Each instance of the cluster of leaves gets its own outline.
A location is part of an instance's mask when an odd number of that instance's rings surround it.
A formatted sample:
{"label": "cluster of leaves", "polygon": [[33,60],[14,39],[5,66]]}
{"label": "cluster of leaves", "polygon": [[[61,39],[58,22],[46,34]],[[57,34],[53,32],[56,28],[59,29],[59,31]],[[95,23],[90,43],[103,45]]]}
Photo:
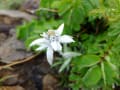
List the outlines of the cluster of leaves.
{"label": "cluster of leaves", "polygon": [[[83,55],[73,58],[72,60],[70,64],[69,62],[69,67],[68,71],[69,75],[67,78],[68,82],[67,84],[74,90],[79,90],[80,88],[85,89],[96,89],[94,90],[100,89],[111,90],[115,85],[119,85],[120,83],[120,54],[120,29],[120,20],[119,22],[120,14],[119,16],[120,8],[120,0],[43,0],[40,5],[40,9],[38,10],[37,15],[39,16],[38,20],[34,20],[33,22],[27,23],[26,23],[22,26],[18,27],[17,34],[18,38],[25,41],[26,46],[28,47],[32,40],[39,38],[39,34],[51,28],[56,28],[59,24],[64,22],[65,24],[64,33],[66,33],[73,36],[76,42],[72,44],[69,45],[71,50],[75,52],[83,53],[81,54]],[[62,72],[65,73],[65,71]]]}

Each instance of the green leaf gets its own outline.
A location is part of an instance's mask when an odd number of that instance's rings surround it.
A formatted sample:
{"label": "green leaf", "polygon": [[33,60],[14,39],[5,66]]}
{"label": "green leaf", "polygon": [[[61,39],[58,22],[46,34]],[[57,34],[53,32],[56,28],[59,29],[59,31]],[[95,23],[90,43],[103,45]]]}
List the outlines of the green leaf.
{"label": "green leaf", "polygon": [[120,34],[120,30],[118,29],[113,29],[115,30],[111,30],[111,32],[107,33],[111,36],[114,36],[118,34]]}
{"label": "green leaf", "polygon": [[92,3],[90,4],[94,7],[98,7],[100,3],[100,0],[90,0],[88,1]]}
{"label": "green leaf", "polygon": [[116,71],[117,70],[117,66],[116,68],[115,64],[112,63],[111,60],[110,56],[106,56],[105,58],[107,62],[112,69]]}
{"label": "green leaf", "polygon": [[102,76],[104,83],[105,87],[106,85],[106,77],[105,73],[104,64],[105,63],[101,62],[101,66]]}
{"label": "green leaf", "polygon": [[72,81],[77,80],[75,79],[79,80],[80,78],[80,76],[72,73],[72,74],[69,75],[69,80]]}
{"label": "green leaf", "polygon": [[59,8],[60,4],[61,1],[57,1],[59,0],[55,1],[54,1],[51,6],[53,8]]}
{"label": "green leaf", "polygon": [[66,59],[64,63],[62,65],[59,70],[59,72],[61,72],[67,67],[68,67],[72,59],[70,58],[68,59]]}
{"label": "green leaf", "polygon": [[118,22],[113,22],[110,26],[108,34],[110,36],[114,36],[120,34],[120,27],[119,27],[120,25],[120,21],[116,21]]}
{"label": "green leaf", "polygon": [[[74,28],[75,31],[79,31],[80,29],[80,24],[84,21],[85,17],[83,16],[85,16],[85,12],[83,11],[85,11],[83,6],[82,5],[82,1],[80,0],[74,0],[76,1],[72,0],[61,0],[61,2],[60,0],[57,8],[59,12],[58,13],[59,15],[63,20],[66,26],[65,31],[65,33],[71,34]],[[53,5],[53,6],[57,7],[54,5]]]}
{"label": "green leaf", "polygon": [[100,59],[100,57],[96,55],[82,55],[84,56],[76,57],[75,60],[76,61],[72,60],[76,63],[73,64],[78,65],[79,65],[79,68],[89,67],[94,65],[98,63]]}
{"label": "green leaf", "polygon": [[120,45],[120,33],[116,38],[113,43],[116,45]]}
{"label": "green leaf", "polygon": [[95,85],[100,81],[101,77],[101,70],[99,66],[95,66],[91,68],[87,71],[87,72],[83,78],[83,83],[86,85],[84,86],[90,87]]}
{"label": "green leaf", "polygon": [[29,46],[32,41],[41,37],[37,35],[34,35],[30,37],[25,41],[25,45],[27,48],[27,49],[31,48]]}
{"label": "green leaf", "polygon": [[30,35],[34,29],[35,23],[34,21],[30,23],[24,23],[24,25],[23,26],[19,26],[17,29],[17,38],[23,40],[24,41],[29,38]]}
{"label": "green leaf", "polygon": [[104,68],[106,80],[107,85],[111,85],[115,82],[114,78],[116,77],[116,71],[106,62],[104,62]]}

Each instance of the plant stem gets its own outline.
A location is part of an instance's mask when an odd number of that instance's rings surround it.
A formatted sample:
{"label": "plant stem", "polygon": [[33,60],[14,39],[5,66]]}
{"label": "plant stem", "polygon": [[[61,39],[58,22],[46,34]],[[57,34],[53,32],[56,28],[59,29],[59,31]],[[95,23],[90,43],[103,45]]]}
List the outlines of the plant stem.
{"label": "plant stem", "polygon": [[0,70],[6,68],[10,68],[8,67],[14,66],[18,64],[20,64],[31,60],[37,56],[39,55],[39,53],[34,55],[33,55],[29,57],[22,60],[16,61],[6,65],[0,66]]}

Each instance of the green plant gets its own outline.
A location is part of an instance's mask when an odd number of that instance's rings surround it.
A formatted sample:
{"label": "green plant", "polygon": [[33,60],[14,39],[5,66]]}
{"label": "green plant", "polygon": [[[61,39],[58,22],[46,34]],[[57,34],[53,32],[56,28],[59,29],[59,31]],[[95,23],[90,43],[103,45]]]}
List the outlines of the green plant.
{"label": "green plant", "polygon": [[[67,86],[68,86],[74,90],[84,89],[93,90],[98,90],[102,88],[104,90],[108,90],[113,89],[113,86],[118,85],[120,84],[120,44],[120,20],[119,22],[120,16],[119,14],[120,10],[120,0],[45,0],[41,1],[40,9],[36,12],[39,17],[39,19],[19,27],[17,31],[17,34],[18,38],[24,40],[27,48],[29,45],[34,39],[39,38],[39,34],[49,29],[56,29],[60,24],[64,22],[65,26],[64,31],[65,34],[68,34],[73,36],[76,42],[68,45],[68,51],[77,52],[82,54],[80,56],[72,57],[71,60],[66,61],[66,58],[62,58],[61,57],[62,61],[56,65],[66,65],[64,66],[60,66],[63,68],[59,70],[63,73],[67,72],[66,76],[68,76],[66,80],[65,81],[67,80]],[[70,68],[64,68],[68,66]]]}

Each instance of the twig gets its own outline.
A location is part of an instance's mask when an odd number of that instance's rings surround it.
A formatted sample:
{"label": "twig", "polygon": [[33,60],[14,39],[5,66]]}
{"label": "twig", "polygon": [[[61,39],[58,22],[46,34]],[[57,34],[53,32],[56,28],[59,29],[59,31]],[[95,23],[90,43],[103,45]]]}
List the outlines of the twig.
{"label": "twig", "polygon": [[29,57],[19,61],[16,61],[6,65],[0,66],[0,70],[6,68],[19,64],[32,60],[34,58],[39,55],[39,53],[34,55],[33,55]]}
{"label": "twig", "polygon": [[41,10],[45,11],[54,12],[59,12],[57,10],[46,8],[40,8],[35,11],[37,11]]}

